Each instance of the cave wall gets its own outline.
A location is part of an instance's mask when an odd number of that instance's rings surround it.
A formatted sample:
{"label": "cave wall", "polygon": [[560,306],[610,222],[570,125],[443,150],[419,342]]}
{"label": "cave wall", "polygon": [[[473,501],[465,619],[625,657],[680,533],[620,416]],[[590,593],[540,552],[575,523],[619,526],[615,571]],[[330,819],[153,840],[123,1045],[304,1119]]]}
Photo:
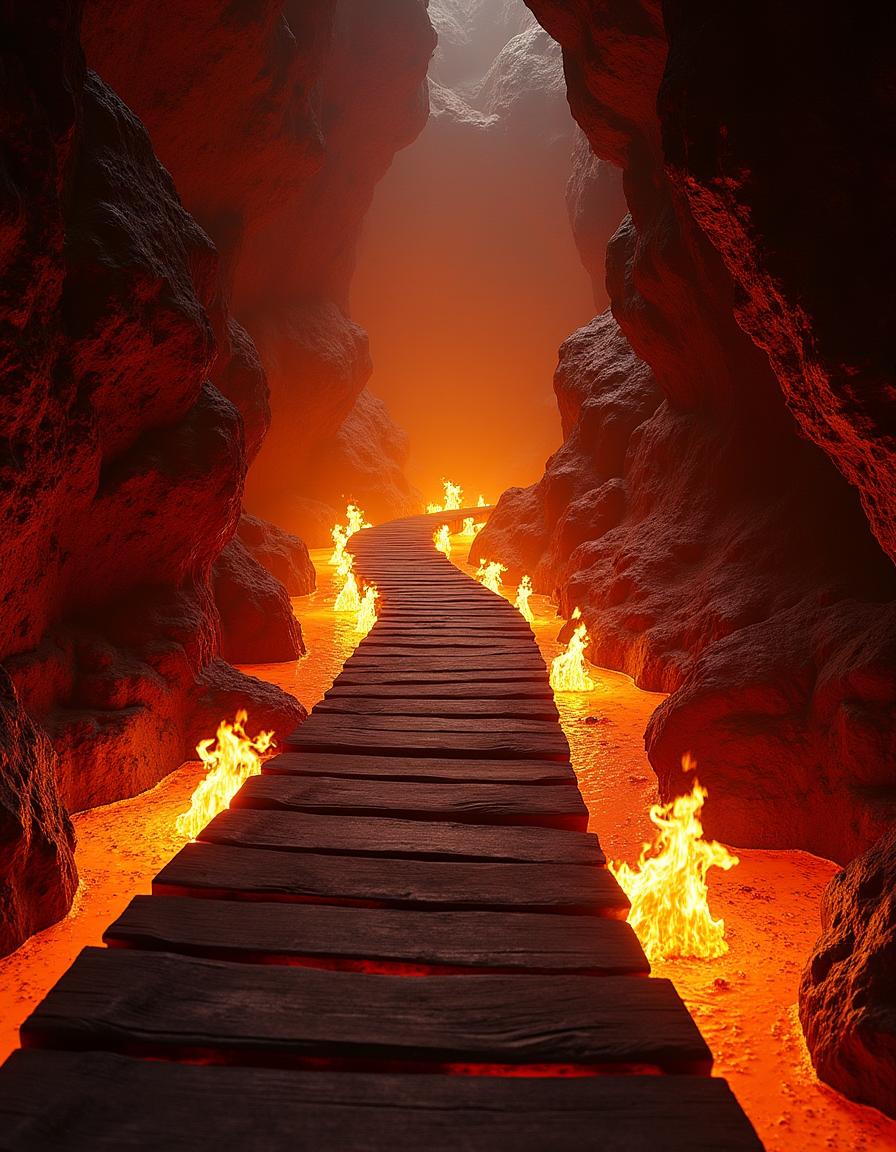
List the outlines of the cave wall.
{"label": "cave wall", "polygon": [[[571,328],[587,319],[593,310],[588,278],[580,268],[563,206],[578,130],[568,111],[559,49],[520,0],[431,0],[428,12],[440,38],[429,72],[431,116],[419,138],[398,156],[377,191],[363,231],[351,302],[375,341],[373,388],[381,393],[412,437],[411,476],[431,500],[439,492],[445,474],[462,483],[475,498],[480,491],[494,499],[510,475],[526,482],[536,477],[561,437],[549,382],[558,344]],[[625,212],[618,171],[611,169],[598,194],[605,201],[610,219],[602,233],[603,247]],[[444,416],[445,405],[457,405],[467,414],[462,431]]]}
{"label": "cave wall", "polygon": [[86,70],[79,40],[80,5],[59,0],[43,5],[7,4],[2,16],[3,198],[0,286],[0,518],[0,713],[0,953],[65,913],[76,887],[72,828],[67,812],[120,799],[152,785],[183,760],[237,703],[248,707],[254,722],[283,734],[305,716],[300,704],[278,689],[237,673],[220,658],[220,627],[210,587],[211,563],[236,528],[247,457],[241,414],[209,378],[215,350],[216,253],[209,239],[181,205],[169,174],[159,165],[144,127],[98,76]]}
{"label": "cave wall", "polygon": [[[841,235],[869,197],[862,165],[841,164],[867,137],[867,127],[840,153],[837,141],[866,116],[869,79],[852,84],[867,33],[859,21],[831,15],[824,28],[801,42],[797,30],[817,21],[805,5],[777,41],[777,10],[761,4],[714,11],[703,5],[530,2],[534,14],[562,46],[570,105],[597,155],[621,168],[629,213],[606,252],[606,283],[612,308],[564,344],[554,383],[567,437],[536,486],[505,493],[473,551],[531,572],[541,590],[556,594],[564,615],[580,605],[590,628],[593,660],[628,671],[644,687],[672,692],[647,729],[647,748],[665,797],[680,791],[682,753],[693,753],[710,794],[706,810],[707,833],[737,844],[800,848],[845,861],[869,846],[896,815],[894,577],[881,524],[891,422],[880,331],[886,322],[878,249]],[[779,163],[803,116],[819,144],[804,180],[797,160]],[[862,325],[828,323],[849,286],[864,286]],[[822,40],[842,63],[833,96],[814,52]],[[830,232],[819,224],[848,204],[834,228],[834,264],[817,278]],[[587,238],[588,203],[572,188],[577,236]],[[846,461],[880,456],[855,489]],[[885,181],[869,214],[880,224]],[[759,68],[764,78],[759,97],[751,81]],[[799,229],[787,226],[805,201]],[[838,448],[830,447],[831,426],[839,427]],[[749,244],[737,231],[750,219]],[[783,94],[800,92],[793,109]]]}

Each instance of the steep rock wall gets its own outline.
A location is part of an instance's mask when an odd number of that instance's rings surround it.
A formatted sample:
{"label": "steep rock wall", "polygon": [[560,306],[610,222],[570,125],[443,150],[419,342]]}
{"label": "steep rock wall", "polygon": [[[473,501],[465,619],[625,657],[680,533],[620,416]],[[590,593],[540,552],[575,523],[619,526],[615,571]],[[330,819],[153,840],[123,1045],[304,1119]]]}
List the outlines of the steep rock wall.
{"label": "steep rock wall", "polygon": [[2,679],[0,761],[1,953],[64,913],[74,891],[73,835],[66,811],[113,801],[151,786],[185,758],[239,699],[258,723],[284,734],[305,715],[301,705],[277,689],[237,673],[220,658],[219,621],[210,589],[210,565],[236,527],[246,463],[243,425],[235,406],[208,380],[215,349],[216,258],[211,242],[183,208],[140,123],[99,78],[86,72],[78,38],[80,5],[59,0],[49,6],[7,5],[2,18],[3,196],[0,292],[0,602]]}
{"label": "steep rock wall", "polygon": [[[679,791],[681,754],[692,751],[709,790],[707,832],[740,844],[804,848],[845,861],[880,835],[896,811],[896,737],[893,720],[896,678],[890,604],[895,590],[892,567],[873,538],[856,496],[819,446],[806,439],[785,401],[799,385],[798,373],[782,382],[780,365],[744,331],[740,296],[727,266],[692,210],[699,188],[684,165],[691,148],[679,140],[676,168],[665,151],[687,109],[698,146],[715,139],[718,152],[698,150],[698,163],[721,154],[732,171],[737,161],[724,151],[725,123],[714,100],[691,98],[707,80],[726,82],[695,17],[681,10],[675,25],[691,55],[667,60],[667,34],[659,4],[616,5],[532,0],[530,7],[562,45],[571,106],[597,154],[622,168],[630,214],[609,246],[606,277],[613,311],[564,345],[555,384],[568,438],[535,490],[508,492],[475,544],[477,553],[527,566],[567,613],[580,604],[592,633],[594,658],[630,672],[642,685],[674,692],[647,730],[648,747],[664,796]],[[849,436],[863,440],[871,426],[857,411]],[[864,248],[851,252],[858,284],[866,278]],[[526,524],[526,549],[511,539],[520,519]],[[849,175],[839,193],[862,200]],[[787,238],[777,233],[768,247],[779,253]],[[757,54],[772,71],[786,61]]]}

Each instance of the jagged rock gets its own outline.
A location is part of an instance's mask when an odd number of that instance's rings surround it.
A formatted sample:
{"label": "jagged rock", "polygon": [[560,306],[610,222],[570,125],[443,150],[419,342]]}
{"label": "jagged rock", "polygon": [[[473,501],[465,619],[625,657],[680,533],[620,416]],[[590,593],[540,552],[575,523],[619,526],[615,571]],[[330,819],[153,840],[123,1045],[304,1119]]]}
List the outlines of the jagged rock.
{"label": "jagged rock", "polygon": [[276,663],[298,659],[305,651],[300,626],[293,613],[289,597],[284,587],[249,551],[238,537],[233,537],[213,563],[213,584],[216,602],[221,618],[221,654],[228,662],[249,664]]}
{"label": "jagged rock", "polygon": [[302,596],[314,592],[316,585],[316,572],[305,543],[297,537],[270,523],[243,512],[237,531],[237,537],[253,556],[286,590],[290,596]]}
{"label": "jagged rock", "polygon": [[27,717],[5,670],[0,665],[0,958],[15,949],[24,939],[65,915],[78,885],[74,857],[75,834],[70,819],[60,801],[56,779],[56,756],[48,739]]}
{"label": "jagged rock", "polygon": [[871,1105],[896,1118],[896,901],[896,825],[869,850],[832,879],[822,899],[822,933],[804,971],[799,992],[800,1018],[818,1077],[852,1099]]}

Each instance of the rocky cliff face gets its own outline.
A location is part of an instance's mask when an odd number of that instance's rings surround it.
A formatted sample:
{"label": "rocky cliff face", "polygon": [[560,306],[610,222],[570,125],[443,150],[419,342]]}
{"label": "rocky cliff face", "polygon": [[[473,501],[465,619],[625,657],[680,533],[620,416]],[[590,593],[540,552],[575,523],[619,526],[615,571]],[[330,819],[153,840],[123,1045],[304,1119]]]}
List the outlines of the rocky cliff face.
{"label": "rocky cliff face", "polygon": [[67,811],[109,802],[147,788],[183,760],[239,698],[259,724],[285,732],[305,715],[300,705],[281,691],[239,674],[220,659],[219,621],[210,589],[210,565],[236,527],[247,458],[242,422],[236,408],[208,378],[215,351],[216,255],[209,239],[184,209],[141,124],[99,77],[86,72],[78,38],[79,5],[59,2],[37,13],[25,3],[4,9],[2,89],[4,153],[0,317],[0,444],[0,572],[2,688],[0,843],[3,883],[0,905],[0,952],[65,912],[76,884]]}
{"label": "rocky cliff face", "polygon": [[[667,26],[658,4],[608,5],[532,0],[530,7],[562,45],[571,106],[597,154],[622,168],[630,212],[606,254],[611,311],[564,344],[555,383],[567,439],[535,489],[507,493],[476,544],[476,551],[531,570],[541,588],[557,594],[564,613],[580,604],[590,627],[593,659],[630,672],[641,685],[673,692],[647,730],[648,751],[666,797],[679,789],[681,755],[692,751],[709,790],[707,833],[739,844],[804,848],[844,861],[869,846],[896,813],[894,697],[893,569],[868,527],[857,492],[844,480],[842,460],[792,412],[810,406],[817,381],[800,384],[799,355],[790,355],[790,376],[766,347],[779,339],[765,312],[762,347],[743,314],[745,270],[732,280],[733,257],[695,206],[706,183],[723,199],[733,171],[731,211],[754,185],[750,164],[737,150],[713,84],[734,101],[725,64],[684,5]],[[841,405],[843,436],[876,453],[873,419]],[[825,196],[862,204],[854,172],[830,173]],[[878,260],[859,245],[839,274],[864,284]],[[765,246],[783,260],[791,239],[784,228],[765,238],[754,220],[752,261]],[[787,257],[795,309],[805,234],[800,230]],[[772,58],[756,49],[772,87],[788,84],[785,56]],[[760,153],[763,136],[750,126],[753,107],[738,110],[745,140]],[[579,237],[587,236],[587,205],[579,194],[573,202]],[[872,338],[854,344],[874,358],[878,319],[868,318]],[[788,56],[811,74],[810,47]],[[804,322],[824,329],[823,309]],[[830,94],[818,90],[822,118]],[[526,524],[523,540],[513,539],[518,522]]]}

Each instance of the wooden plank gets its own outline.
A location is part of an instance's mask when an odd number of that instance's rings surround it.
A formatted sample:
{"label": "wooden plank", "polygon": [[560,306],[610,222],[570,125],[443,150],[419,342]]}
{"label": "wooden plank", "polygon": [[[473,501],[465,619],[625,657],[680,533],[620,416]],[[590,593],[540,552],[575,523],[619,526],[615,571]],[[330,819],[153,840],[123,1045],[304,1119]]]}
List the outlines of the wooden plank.
{"label": "wooden plank", "polygon": [[380,780],[338,780],[268,774],[249,778],[231,802],[231,808],[275,809],[338,816],[349,815],[374,816],[418,820],[447,820],[464,823],[562,828],[585,832],[588,825],[588,811],[577,789],[567,787],[505,785],[494,783],[419,783],[410,789],[405,782]]}
{"label": "wooden plank", "polygon": [[520,719],[559,723],[559,715],[553,700],[544,697],[483,699],[476,697],[444,699],[418,696],[374,696],[344,695],[331,691],[312,709],[315,716],[333,714],[352,716],[373,716],[450,718],[485,719]]}
{"label": "wooden plank", "polygon": [[406,653],[441,651],[490,654],[497,652],[538,652],[532,633],[508,634],[496,635],[492,633],[478,637],[473,636],[462,629],[446,634],[417,634],[413,632],[385,632],[379,633],[376,626],[363,641],[364,650],[380,655],[380,651]]}
{"label": "wooden plank", "polygon": [[532,785],[550,785],[577,786],[577,779],[571,765],[550,761],[524,761],[422,758],[392,756],[372,756],[302,752],[280,754],[265,762],[262,768],[264,774],[291,774],[343,778],[364,778],[413,782],[439,781],[456,783],[475,782]]}
{"label": "wooden plank", "polygon": [[659,1069],[668,1073],[709,1074],[712,1055],[669,980],[635,976],[525,975],[436,975],[421,979],[277,966],[239,964],[128,949],[86,948],[20,1028],[23,1047],[102,1050],[160,1058],[213,1058],[227,1063],[301,1066],[303,1060],[338,1060],[370,1067],[439,1067],[449,1064]]}
{"label": "wooden plank", "polygon": [[466,683],[478,685],[483,682],[483,674],[495,686],[520,683],[528,685],[536,684],[543,692],[553,697],[544,669],[489,671],[485,674],[469,672],[460,675],[456,672],[440,670],[416,671],[400,670],[393,667],[374,664],[365,667],[355,666],[344,668],[337,681],[339,685],[364,683],[399,684],[405,683],[439,685],[439,691],[448,691],[451,685],[459,687]]}
{"label": "wooden plank", "polygon": [[587,916],[545,916],[534,914],[487,912],[448,912],[334,907],[324,905],[244,902],[137,896],[104,934],[106,944],[250,963],[300,963],[351,970],[406,973],[407,968],[432,974],[441,970],[589,974],[594,975],[647,974],[650,967],[631,928],[625,921]]}
{"label": "wooden plank", "polygon": [[377,670],[386,665],[393,672],[427,673],[443,671],[453,675],[469,675],[488,671],[513,672],[529,672],[544,677],[548,676],[545,666],[538,653],[524,653],[500,652],[482,655],[471,653],[454,656],[440,656],[428,655],[410,656],[402,654],[399,650],[387,649],[374,655],[359,649],[345,661],[344,668],[354,670],[370,669]]}
{"label": "wooden plank", "polygon": [[456,716],[376,715],[356,711],[347,715],[319,712],[315,709],[300,729],[304,734],[343,731],[399,732],[412,738],[419,734],[447,733],[452,735],[482,734],[483,729],[487,729],[489,734],[501,733],[565,746],[565,738],[556,718],[531,720],[517,717],[505,719],[496,718],[485,724],[481,718]]}
{"label": "wooden plank", "polygon": [[630,904],[613,877],[605,868],[579,865],[554,865],[451,861],[443,862],[286,852],[199,842],[187,844],[157,875],[152,890],[158,895],[187,895],[240,900],[314,902],[356,906],[437,909],[530,911],[545,914],[561,913],[626,918]]}
{"label": "wooden plank", "polygon": [[437,699],[441,703],[464,699],[510,701],[549,701],[553,705],[554,695],[545,679],[536,680],[528,679],[512,681],[477,680],[465,679],[426,685],[400,678],[397,683],[377,683],[375,679],[362,676],[340,675],[326,694],[324,700],[360,698],[373,698],[385,700],[418,698],[425,700]]}
{"label": "wooden plank", "polygon": [[589,864],[605,863],[595,834],[557,829],[470,825],[458,823],[364,817],[333,817],[302,813],[232,808],[219,813],[198,835],[205,842],[304,852],[372,856],[409,857],[421,859],[452,859]]}
{"label": "wooden plank", "polygon": [[187,1152],[206,1147],[219,1152],[343,1152],[350,1149],[380,1152],[423,1149],[433,1152],[579,1152],[762,1152],[762,1145],[724,1080],[704,1077],[602,1077],[546,1079],[307,1072],[146,1062],[100,1052],[16,1051],[0,1074],[0,1127],[7,1152],[144,1152],[148,1149]]}
{"label": "wooden plank", "polygon": [[317,727],[311,728],[308,721],[308,732],[304,727],[289,736],[287,743],[290,747],[313,751],[333,751],[371,753],[395,752],[402,755],[522,759],[526,758],[568,760],[569,750],[561,731],[543,736],[528,733],[474,732],[469,733],[380,731],[337,727],[325,729]]}

